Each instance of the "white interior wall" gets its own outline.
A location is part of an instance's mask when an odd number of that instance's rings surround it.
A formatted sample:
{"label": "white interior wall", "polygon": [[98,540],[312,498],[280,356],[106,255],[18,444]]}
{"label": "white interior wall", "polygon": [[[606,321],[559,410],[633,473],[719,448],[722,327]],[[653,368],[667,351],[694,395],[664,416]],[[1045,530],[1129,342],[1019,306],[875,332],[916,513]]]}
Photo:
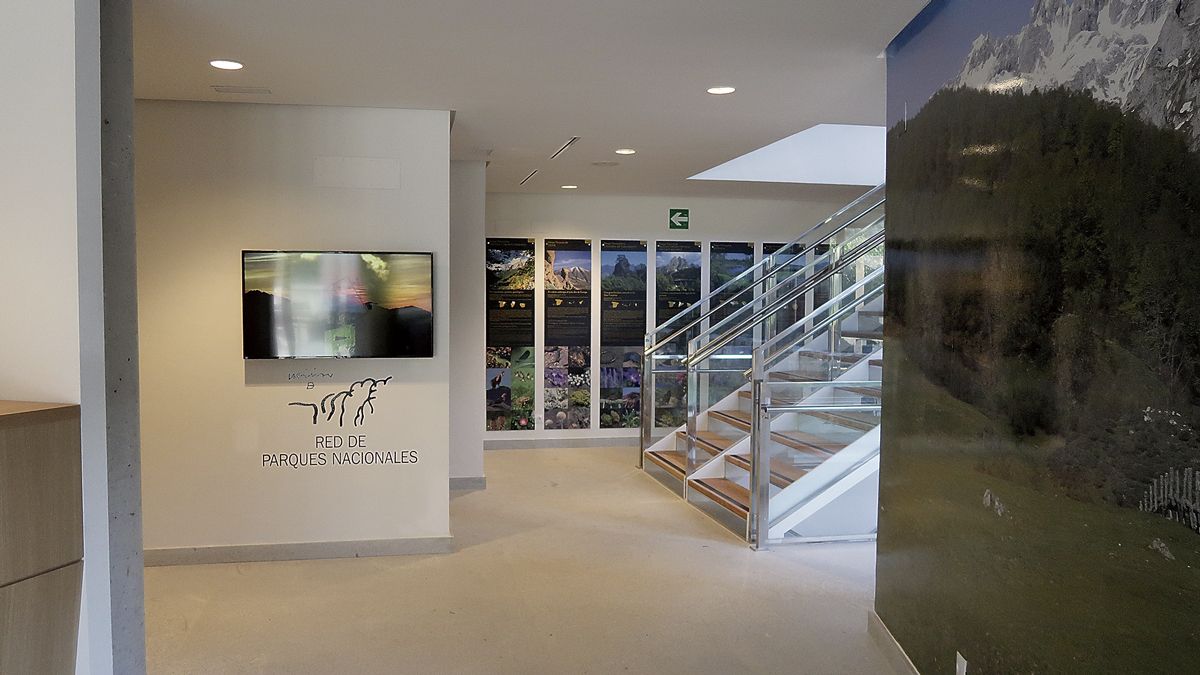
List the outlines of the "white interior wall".
{"label": "white interior wall", "polygon": [[[703,241],[704,288],[708,288],[707,263],[710,242],[786,242],[800,235],[867,190],[828,187],[816,199],[800,200],[616,195],[488,193],[486,236],[536,238],[538,260],[542,260],[544,238],[576,238],[593,240],[593,288],[598,288],[600,240],[607,239],[647,240],[651,282],[648,288],[648,324],[654,321],[653,283],[654,243],[660,240]],[[598,382],[593,369],[593,428],[585,430],[547,430],[542,428],[541,387],[534,407],[539,427],[533,431],[484,432],[487,446],[497,448],[532,443],[592,444],[608,442],[636,443],[637,429],[599,429],[597,423]],[[667,213],[674,208],[690,209],[689,230],[669,230]],[[592,354],[599,349],[599,292],[593,289],[592,308],[593,324]],[[543,345],[543,296],[539,290],[535,315],[535,344]],[[479,366],[473,381],[484,390],[484,368]],[[537,374],[542,374],[541,349],[538,350]],[[482,268],[483,255],[480,251],[478,265]],[[538,267],[539,289],[542,270]]]}
{"label": "white interior wall", "polygon": [[450,416],[454,421],[450,430],[450,475],[452,480],[482,478],[484,474],[482,451],[485,420],[485,390],[477,382],[484,367],[485,305],[482,289],[485,282],[485,271],[481,262],[485,253],[486,163],[482,161],[452,161],[450,170],[451,270],[450,302],[451,312]]}
{"label": "white interior wall", "polygon": [[102,308],[96,304],[100,270],[99,51],[98,47],[99,15],[93,6],[73,0],[14,0],[5,4],[5,20],[0,27],[0,59],[13,66],[0,71],[0,87],[13,94],[0,107],[0,199],[3,245],[0,249],[0,284],[8,290],[0,300],[0,316],[6,317],[0,338],[0,398],[82,403],[83,490],[85,535],[85,565],[77,669],[79,673],[109,673],[113,671],[107,529],[108,487],[104,434]]}
{"label": "white interior wall", "polygon": [[[449,112],[438,111],[138,101],[136,125],[138,160],[136,170],[143,445],[144,536],[147,553],[206,547],[230,549],[306,544],[439,539],[448,537],[449,219]],[[433,251],[436,351],[433,359],[243,361],[241,347],[241,253],[242,249]],[[312,426],[305,411],[286,404],[312,398],[365,376],[395,378],[380,393],[376,412],[363,427],[373,450],[418,449],[420,461],[413,465],[281,469],[262,466],[262,453],[314,451],[316,435],[352,433]],[[318,373],[315,394],[305,386]]]}

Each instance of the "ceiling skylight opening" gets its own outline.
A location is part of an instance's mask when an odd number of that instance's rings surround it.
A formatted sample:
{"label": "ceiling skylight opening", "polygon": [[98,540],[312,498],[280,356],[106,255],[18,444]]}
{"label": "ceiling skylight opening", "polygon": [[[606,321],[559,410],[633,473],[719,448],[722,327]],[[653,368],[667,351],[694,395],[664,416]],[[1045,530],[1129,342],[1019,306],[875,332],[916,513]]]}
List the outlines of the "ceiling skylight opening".
{"label": "ceiling skylight opening", "polygon": [[881,126],[820,124],[731,160],[694,176],[690,180],[711,180],[863,186],[877,186],[885,181],[886,128]]}

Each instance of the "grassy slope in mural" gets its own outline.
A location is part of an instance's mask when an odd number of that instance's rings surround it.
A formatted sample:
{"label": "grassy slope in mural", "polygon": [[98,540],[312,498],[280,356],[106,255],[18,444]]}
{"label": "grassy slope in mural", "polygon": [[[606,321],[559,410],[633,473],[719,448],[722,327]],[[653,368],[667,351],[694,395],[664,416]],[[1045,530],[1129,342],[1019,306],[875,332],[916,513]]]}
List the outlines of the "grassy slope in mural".
{"label": "grassy slope in mural", "polygon": [[[1152,479],[1167,470],[1200,469],[1200,265],[1200,162],[1182,134],[1156,128],[1084,94],[1065,91],[1002,94],[961,89],[942,91],[903,129],[893,129],[889,146],[888,400],[904,400],[909,414],[884,428],[885,468],[881,499],[888,527],[881,529],[879,575],[897,583],[880,583],[878,606],[920,666],[938,672],[952,668],[954,650],[962,649],[978,672],[1132,672],[1152,659],[1168,673],[1194,665],[1200,631],[1188,613],[1200,595],[1200,537],[1184,525],[1135,509]],[[937,570],[907,557],[914,550],[933,556]],[[1074,622],[1072,644],[1058,642],[1065,622]],[[910,613],[922,594],[920,617]]]}

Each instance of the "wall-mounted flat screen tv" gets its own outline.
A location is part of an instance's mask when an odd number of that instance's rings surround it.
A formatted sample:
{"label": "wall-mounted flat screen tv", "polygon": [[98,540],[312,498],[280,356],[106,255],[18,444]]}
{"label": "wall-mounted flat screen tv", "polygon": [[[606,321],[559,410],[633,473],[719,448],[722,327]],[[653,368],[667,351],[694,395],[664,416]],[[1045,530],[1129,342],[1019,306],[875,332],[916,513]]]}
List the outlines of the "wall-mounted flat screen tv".
{"label": "wall-mounted flat screen tv", "polygon": [[417,358],[433,356],[433,253],[371,252],[243,251],[243,350],[245,359],[336,358]]}

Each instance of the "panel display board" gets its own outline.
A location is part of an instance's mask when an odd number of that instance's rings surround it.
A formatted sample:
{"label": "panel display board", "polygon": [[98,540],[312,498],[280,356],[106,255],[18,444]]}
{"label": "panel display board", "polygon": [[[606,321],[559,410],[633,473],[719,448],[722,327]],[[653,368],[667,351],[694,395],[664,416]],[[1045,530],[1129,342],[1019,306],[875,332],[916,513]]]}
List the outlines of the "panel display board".
{"label": "panel display board", "polygon": [[[750,243],[712,242],[710,246],[710,293],[716,290],[754,265],[754,245]],[[749,286],[749,281],[742,280],[712,299],[714,311],[709,324],[714,324],[725,318],[747,302],[746,297],[738,297],[726,306],[714,307],[727,299],[736,297],[738,292]]]}
{"label": "panel display board", "polygon": [[535,425],[533,413],[535,385],[534,318],[535,304],[536,268],[534,240],[489,238],[486,246],[487,303],[486,347],[487,429],[493,431],[534,429]]}
{"label": "panel display board", "polygon": [[[709,306],[713,308],[708,326],[715,326],[747,304],[750,293],[738,294],[751,284],[752,280],[741,279],[719,294],[713,293],[754,265],[754,244],[744,242],[712,242],[710,246],[709,261],[710,292],[714,294]],[[746,381],[741,372],[713,372],[708,379],[708,403],[715,402],[740,387]],[[721,354],[745,356],[751,354],[754,334],[748,331],[720,350]],[[741,370],[749,366],[749,361],[739,359],[721,359],[714,366]],[[744,315],[739,315],[738,320],[744,319]],[[727,299],[729,304],[721,304]]]}
{"label": "panel display board", "polygon": [[[792,301],[774,314],[774,326],[768,326],[769,333],[773,334],[786,329],[805,316],[804,297]],[[775,243],[769,242],[763,244],[763,258],[774,255],[776,259],[773,265],[781,265],[803,251],[803,247],[798,244],[789,245],[782,243]],[[803,268],[804,257],[800,256],[792,263],[786,265],[776,274],[772,283],[776,283],[788,278],[793,274]]]}
{"label": "panel display board", "polygon": [[[700,300],[701,296],[702,250],[700,241],[661,241],[656,243],[656,324],[660,325]],[[687,400],[686,374],[680,370],[658,372],[654,383],[656,422],[658,427],[676,427],[686,422]],[[663,356],[682,358],[686,355],[686,337],[691,337],[691,333],[664,349]],[[675,359],[665,359],[661,366],[669,368]]]}
{"label": "panel display board", "polygon": [[601,242],[601,266],[600,353],[599,362],[600,428],[637,428],[641,422],[639,417],[642,375],[642,352],[646,330],[647,275],[648,271],[647,243],[643,241],[612,240]]}
{"label": "panel display board", "polygon": [[591,409],[591,312],[592,245],[590,240],[547,239],[545,243],[544,264],[545,303],[544,326],[544,403],[545,425],[548,429],[590,429]]}

